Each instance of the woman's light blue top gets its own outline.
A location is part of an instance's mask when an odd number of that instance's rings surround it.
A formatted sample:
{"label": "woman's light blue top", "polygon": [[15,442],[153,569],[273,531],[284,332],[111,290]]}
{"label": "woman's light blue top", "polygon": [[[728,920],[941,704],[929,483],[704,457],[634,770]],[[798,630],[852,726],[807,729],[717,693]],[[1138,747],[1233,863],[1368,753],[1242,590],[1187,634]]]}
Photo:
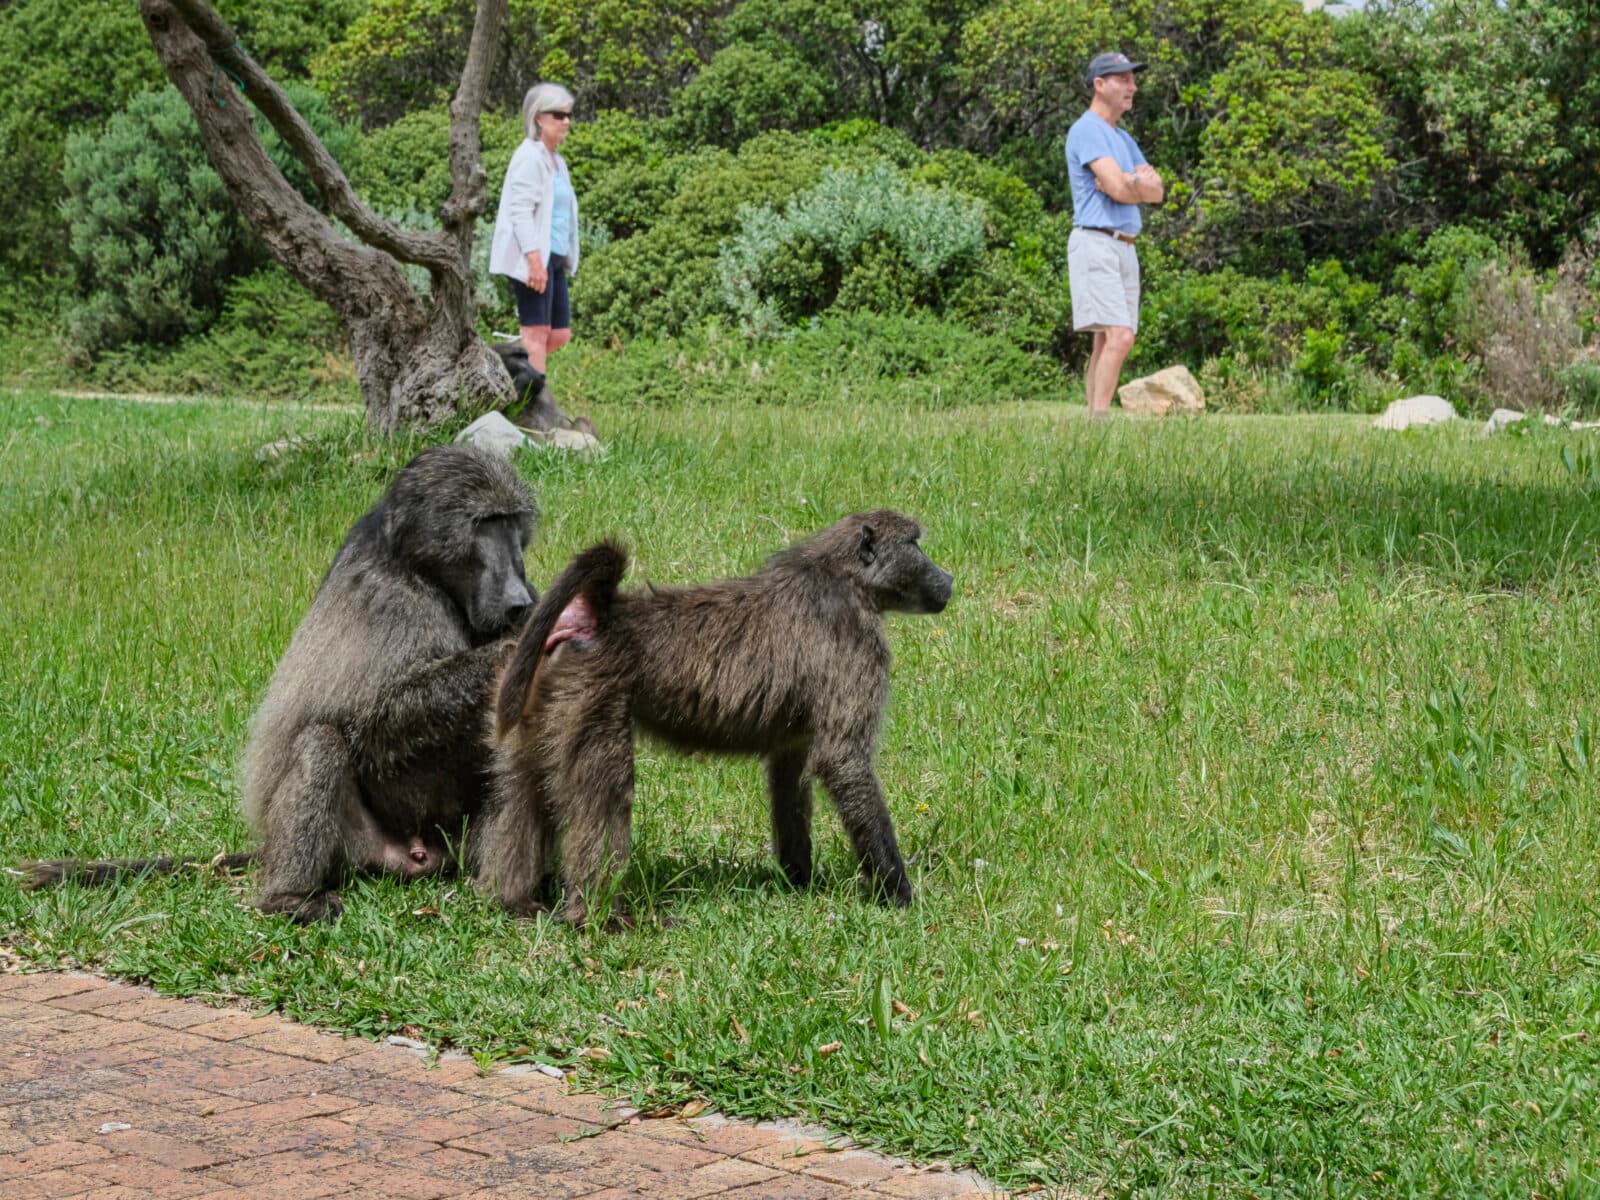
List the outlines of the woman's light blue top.
{"label": "woman's light blue top", "polygon": [[556,172],[551,215],[550,254],[569,255],[575,208],[575,194],[571,183],[570,172],[563,167]]}

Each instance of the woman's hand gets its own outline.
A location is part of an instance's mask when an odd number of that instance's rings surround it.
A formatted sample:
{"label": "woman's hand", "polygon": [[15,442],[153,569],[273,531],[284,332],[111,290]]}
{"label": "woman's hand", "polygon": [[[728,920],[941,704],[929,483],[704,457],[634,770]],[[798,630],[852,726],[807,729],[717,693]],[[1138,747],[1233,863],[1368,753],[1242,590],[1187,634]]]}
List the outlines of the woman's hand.
{"label": "woman's hand", "polygon": [[528,268],[527,286],[536,293],[543,293],[546,287],[548,279],[547,269],[540,255],[536,252],[527,254]]}

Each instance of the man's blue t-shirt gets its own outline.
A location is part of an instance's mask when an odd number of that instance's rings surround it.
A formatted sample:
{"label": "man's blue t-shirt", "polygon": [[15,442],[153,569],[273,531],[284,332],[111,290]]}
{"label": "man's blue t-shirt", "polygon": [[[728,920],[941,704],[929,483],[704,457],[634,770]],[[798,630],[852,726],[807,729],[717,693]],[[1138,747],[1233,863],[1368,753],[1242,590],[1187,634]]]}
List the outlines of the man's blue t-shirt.
{"label": "man's blue t-shirt", "polygon": [[1095,176],[1089,164],[1103,157],[1110,156],[1123,171],[1130,174],[1146,160],[1131,135],[1101,118],[1092,111],[1086,111],[1072,126],[1066,138],[1065,149],[1076,225],[1116,229],[1133,236],[1138,234],[1143,226],[1139,205],[1120,203],[1096,189]]}

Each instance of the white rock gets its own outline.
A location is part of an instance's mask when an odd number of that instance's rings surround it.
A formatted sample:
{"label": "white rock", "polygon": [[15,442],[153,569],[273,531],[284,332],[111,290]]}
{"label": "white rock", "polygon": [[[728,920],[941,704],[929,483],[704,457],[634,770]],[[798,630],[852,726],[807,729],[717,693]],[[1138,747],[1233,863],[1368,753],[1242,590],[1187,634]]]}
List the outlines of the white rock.
{"label": "white rock", "polygon": [[1117,394],[1121,407],[1126,411],[1151,415],[1184,414],[1197,414],[1205,412],[1205,402],[1202,389],[1187,367],[1179,365],[1162,369],[1154,374],[1131,381],[1119,388]]}
{"label": "white rock", "polygon": [[549,432],[550,444],[558,448],[592,453],[600,448],[599,440],[592,435],[576,429],[556,429]]}
{"label": "white rock", "polygon": [[255,453],[256,460],[260,462],[275,461],[306,444],[307,439],[300,436],[290,436],[262,446]]}
{"label": "white rock", "polygon": [[1487,436],[1524,419],[1526,414],[1520,411],[1502,408],[1497,408],[1490,416],[1482,431],[1483,436]]}
{"label": "white rock", "polygon": [[602,452],[603,448],[597,437],[590,433],[575,429],[556,429],[545,432],[523,428],[514,424],[499,411],[491,411],[473,422],[457,436],[457,442],[469,441],[509,459],[519,448],[528,447],[539,449],[553,448],[594,455]]}
{"label": "white rock", "polygon": [[1392,402],[1373,423],[1375,428],[1390,430],[1401,430],[1412,427],[1447,422],[1456,418],[1457,414],[1452,404],[1441,397],[1433,395],[1417,395]]}
{"label": "white rock", "polygon": [[98,1127],[97,1133],[102,1134],[106,1134],[114,1132],[126,1131],[132,1128],[130,1124],[122,1122],[108,1122]]}
{"label": "white rock", "polygon": [[456,442],[471,442],[505,458],[510,458],[519,447],[531,444],[526,432],[515,425],[499,411],[490,411],[470,424],[456,438]]}

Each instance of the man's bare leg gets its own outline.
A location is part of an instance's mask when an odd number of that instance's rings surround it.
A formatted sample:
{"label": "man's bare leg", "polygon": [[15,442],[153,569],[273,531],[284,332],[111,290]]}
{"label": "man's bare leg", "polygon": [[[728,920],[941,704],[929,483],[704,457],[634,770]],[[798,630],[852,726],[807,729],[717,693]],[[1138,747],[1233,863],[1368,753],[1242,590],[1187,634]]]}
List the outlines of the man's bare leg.
{"label": "man's bare leg", "polygon": [[1105,340],[1104,331],[1095,331],[1092,335],[1092,347],[1085,374],[1085,398],[1090,417],[1094,416],[1093,401],[1095,394],[1095,383],[1098,365],[1101,358]]}
{"label": "man's bare leg", "polygon": [[1108,416],[1112,399],[1117,386],[1125,359],[1131,351],[1134,341],[1134,332],[1131,327],[1111,326],[1095,334],[1095,348],[1091,356],[1087,398],[1090,418],[1103,418]]}

